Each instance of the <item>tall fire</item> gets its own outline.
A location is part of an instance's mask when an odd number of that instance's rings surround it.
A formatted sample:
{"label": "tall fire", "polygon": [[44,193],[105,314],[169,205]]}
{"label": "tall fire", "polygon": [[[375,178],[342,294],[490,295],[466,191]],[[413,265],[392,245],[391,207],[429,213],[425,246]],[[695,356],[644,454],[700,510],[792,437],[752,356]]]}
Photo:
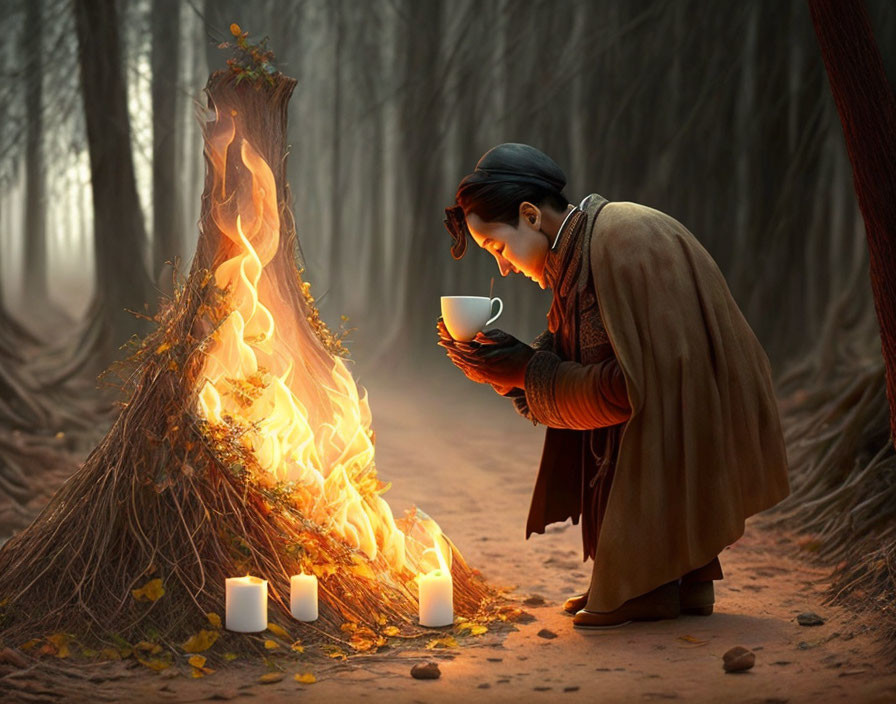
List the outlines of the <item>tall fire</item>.
{"label": "tall fire", "polygon": [[[294,638],[364,650],[426,632],[417,623],[417,580],[432,569],[451,569],[455,613],[471,621],[507,617],[509,606],[467,564],[430,518],[413,510],[396,519],[382,495],[388,486],[377,478],[370,408],[341,357],[341,343],[321,322],[297,262],[299,252],[285,171],[286,107],[296,82],[276,72],[253,82],[230,70],[213,73],[206,88],[210,109],[204,126],[206,170],[199,241],[187,281],[159,313],[157,330],[143,341],[123,370],[127,402],[108,434],[32,525],[0,549],[0,640],[40,642],[56,632],[81,641],[181,644],[200,628],[231,650],[259,647],[263,640],[219,631],[226,578],[250,574],[269,580],[270,620]],[[312,626],[301,625],[289,616],[289,576],[301,572],[317,574],[320,586],[320,619]]]}

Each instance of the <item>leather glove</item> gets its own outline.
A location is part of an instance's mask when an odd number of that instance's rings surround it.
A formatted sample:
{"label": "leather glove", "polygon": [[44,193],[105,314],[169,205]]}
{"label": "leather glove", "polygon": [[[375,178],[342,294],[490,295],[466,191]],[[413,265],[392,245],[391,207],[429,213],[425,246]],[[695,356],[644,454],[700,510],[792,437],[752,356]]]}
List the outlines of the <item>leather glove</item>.
{"label": "leather glove", "polygon": [[440,340],[438,344],[446,349],[449,359],[471,380],[492,385],[499,394],[505,394],[513,388],[524,388],[526,366],[535,352],[533,348],[501,330],[492,330],[486,333],[480,333],[470,342],[457,341],[451,338],[440,318],[437,325]]}

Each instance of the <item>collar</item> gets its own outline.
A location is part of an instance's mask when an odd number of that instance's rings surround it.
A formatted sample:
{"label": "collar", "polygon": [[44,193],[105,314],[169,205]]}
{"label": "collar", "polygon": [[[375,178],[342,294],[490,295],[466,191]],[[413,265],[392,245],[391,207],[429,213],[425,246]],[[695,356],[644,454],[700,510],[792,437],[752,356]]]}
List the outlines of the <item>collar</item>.
{"label": "collar", "polygon": [[561,225],[554,243],[548,253],[544,272],[546,286],[557,292],[560,283],[560,279],[566,276],[567,270],[572,263],[577,247],[577,241],[581,239],[580,234],[582,227],[587,219],[587,215],[584,209],[591,195],[582,200],[580,204],[569,212]]}
{"label": "collar", "polygon": [[561,238],[565,231],[565,229],[571,218],[576,212],[584,210],[585,205],[591,196],[589,195],[582,200],[579,205],[570,210],[569,211],[562,222],[555,239],[549,251],[557,251],[557,246]]}

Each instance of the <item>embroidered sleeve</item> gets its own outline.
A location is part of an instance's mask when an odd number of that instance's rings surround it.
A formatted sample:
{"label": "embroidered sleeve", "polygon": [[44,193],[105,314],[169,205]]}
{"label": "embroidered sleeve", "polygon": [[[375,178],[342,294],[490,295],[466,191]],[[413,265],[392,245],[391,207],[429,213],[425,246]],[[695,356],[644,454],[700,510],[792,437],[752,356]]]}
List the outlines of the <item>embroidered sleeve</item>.
{"label": "embroidered sleeve", "polygon": [[[527,402],[525,390],[518,388],[514,388],[502,395],[512,400],[515,411],[523,417],[531,421],[534,425],[538,425],[538,420],[531,413]],[[533,349],[537,351],[544,350],[552,351],[554,347],[555,336],[548,329],[537,336],[532,344]]]}
{"label": "embroidered sleeve", "polygon": [[631,413],[624,376],[615,358],[611,357],[598,363],[585,365],[569,361],[563,361],[554,352],[540,351],[533,356],[526,368],[525,385],[525,397],[530,417],[536,421],[553,428],[585,430],[615,425],[626,421]]}

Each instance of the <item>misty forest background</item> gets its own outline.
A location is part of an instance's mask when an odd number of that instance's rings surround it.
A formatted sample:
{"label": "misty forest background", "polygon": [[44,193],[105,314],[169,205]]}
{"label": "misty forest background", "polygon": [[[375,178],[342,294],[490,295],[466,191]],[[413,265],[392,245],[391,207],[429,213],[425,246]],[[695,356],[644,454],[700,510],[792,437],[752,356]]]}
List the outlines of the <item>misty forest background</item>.
{"label": "misty forest background", "polygon": [[[115,413],[108,390],[96,389],[95,375],[127,352],[119,348],[152,324],[125,309],[150,315],[173,288],[172,262],[185,274],[197,240],[204,167],[198,117],[209,72],[224,67],[231,21],[250,31],[250,41],[268,35],[280,69],[300,81],[290,105],[288,172],[305,269],[323,317],[334,328],[347,327],[355,368],[446,367],[434,330],[441,294],[486,294],[497,269],[492,258],[476,248],[461,262],[452,261],[442,219],[459,180],[489,147],[508,140],[529,143],[549,153],[568,174],[567,196],[575,202],[591,192],[664,210],[688,226],[718,262],[739,305],[770,356],[778,385],[792,468],[793,495],[767,520],[801,533],[801,549],[832,566],[835,594],[891,616],[896,560],[896,460],[889,439],[881,345],[868,276],[868,250],[841,129],[806,5],[801,0],[712,3],[681,0],[192,0],[2,0],[5,33],[0,49],[0,531],[6,536],[29,522],[51,491],[84,457]],[[520,276],[494,282],[506,308],[499,326],[525,340],[542,331],[551,297]],[[891,84],[896,74],[896,5],[878,0],[866,4]]]}

